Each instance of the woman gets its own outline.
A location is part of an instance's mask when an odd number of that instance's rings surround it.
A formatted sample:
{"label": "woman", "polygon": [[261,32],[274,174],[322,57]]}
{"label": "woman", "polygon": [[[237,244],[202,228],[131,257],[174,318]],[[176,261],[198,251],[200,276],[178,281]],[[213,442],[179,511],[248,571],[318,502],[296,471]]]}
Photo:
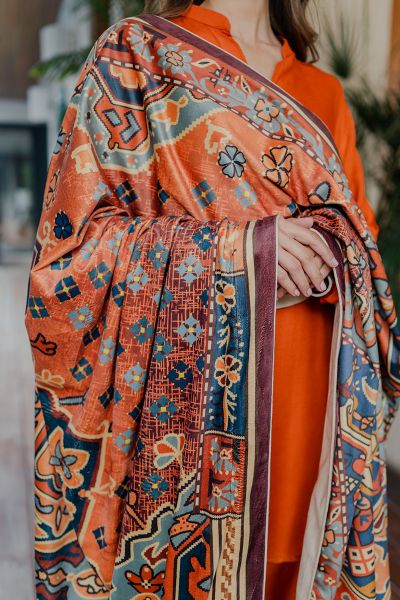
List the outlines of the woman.
{"label": "woman", "polygon": [[[36,377],[36,576],[38,598],[166,598],[277,598],[388,597],[390,593],[386,534],[384,445],[399,396],[399,331],[386,277],[373,236],[378,231],[364,194],[359,159],[354,144],[354,127],[338,83],[304,61],[314,39],[304,17],[304,2],[253,2],[247,15],[239,1],[215,1],[192,7],[189,2],[149,2],[143,15],[116,23],[100,37],[88,57],[65,115],[50,167],[30,276],[25,321],[32,347]],[[308,94],[299,82],[318,87],[318,94]],[[247,32],[256,31],[256,42],[246,43]]]}
{"label": "woman", "polygon": [[[313,487],[317,477],[328,390],[329,368],[334,310],[332,304],[338,300],[334,290],[320,301],[314,299],[278,310],[276,322],[274,381],[274,410],[272,422],[272,438],[267,589],[267,598],[294,598],[308,508]],[[371,208],[366,200],[361,162],[355,144],[355,127],[339,82],[331,76],[305,62],[308,53],[315,57],[315,35],[305,19],[306,2],[287,2],[283,11],[281,3],[271,3],[272,13],[264,0],[253,2],[251,12],[246,3],[227,0],[206,0],[199,6],[193,5],[183,14],[173,17],[173,21],[233,54],[279,85],[316,114],[328,125],[339,151],[354,196],[365,216],[371,231],[376,237],[378,228]],[[304,300],[314,287],[318,290],[330,267],[317,252],[312,259],[300,252],[310,247],[308,241],[301,247],[295,229],[281,230],[288,223],[282,222],[280,234],[281,245],[278,254],[278,279],[282,284],[278,292],[278,298],[285,292],[293,297],[300,289]],[[147,7],[160,14],[160,2],[149,2]],[[184,2],[179,9],[174,2],[173,14],[180,13],[188,3]],[[313,261],[320,277],[313,280]],[[293,369],[293,375],[288,381],[287,364]],[[295,436],[298,429],[303,432],[300,440]],[[289,37],[296,53],[289,44]],[[272,25],[281,40],[276,37]]]}

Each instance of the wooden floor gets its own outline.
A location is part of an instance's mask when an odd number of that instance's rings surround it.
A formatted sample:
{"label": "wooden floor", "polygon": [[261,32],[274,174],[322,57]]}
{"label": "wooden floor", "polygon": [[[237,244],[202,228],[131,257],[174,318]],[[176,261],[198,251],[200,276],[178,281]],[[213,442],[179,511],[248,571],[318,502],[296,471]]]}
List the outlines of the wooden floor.
{"label": "wooden floor", "polygon": [[[33,437],[33,383],[32,364],[29,344],[23,321],[30,256],[18,266],[0,266],[0,381],[1,388],[0,451],[0,600],[34,600],[32,546],[32,511]],[[393,600],[400,600],[400,476],[390,470],[389,475],[389,541],[391,564]]]}

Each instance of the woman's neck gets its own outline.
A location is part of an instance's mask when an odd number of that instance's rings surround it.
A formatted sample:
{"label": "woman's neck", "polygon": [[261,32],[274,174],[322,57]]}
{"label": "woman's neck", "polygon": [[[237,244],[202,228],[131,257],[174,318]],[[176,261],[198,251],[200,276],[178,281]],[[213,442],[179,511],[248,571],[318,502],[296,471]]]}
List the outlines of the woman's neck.
{"label": "woman's neck", "polygon": [[270,21],[269,8],[268,0],[251,0],[251,9],[249,9],[249,2],[241,0],[204,0],[202,6],[215,10],[227,16],[231,24],[231,32],[234,37],[248,44],[262,44],[279,46],[279,42],[273,33]]}

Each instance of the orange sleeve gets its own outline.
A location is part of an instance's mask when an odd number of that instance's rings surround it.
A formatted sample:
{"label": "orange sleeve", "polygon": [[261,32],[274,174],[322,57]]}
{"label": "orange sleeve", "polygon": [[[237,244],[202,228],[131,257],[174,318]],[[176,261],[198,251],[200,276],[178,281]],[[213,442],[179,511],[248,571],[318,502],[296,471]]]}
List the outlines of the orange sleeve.
{"label": "orange sleeve", "polygon": [[337,107],[337,118],[334,130],[332,133],[340,154],[343,164],[345,172],[349,182],[349,186],[354,198],[362,212],[376,241],[379,230],[375,217],[374,212],[365,194],[365,185],[363,168],[361,159],[356,146],[356,132],[354,120],[350,109],[345,98],[343,88],[339,82],[339,89]]}

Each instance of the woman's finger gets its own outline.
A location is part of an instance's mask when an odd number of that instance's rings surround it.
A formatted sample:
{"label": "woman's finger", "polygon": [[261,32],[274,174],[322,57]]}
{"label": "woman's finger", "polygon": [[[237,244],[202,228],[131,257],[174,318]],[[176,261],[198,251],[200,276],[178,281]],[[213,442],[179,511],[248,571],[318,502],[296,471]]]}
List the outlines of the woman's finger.
{"label": "woman's finger", "polygon": [[333,267],[338,266],[338,263],[331,250],[316,232],[312,230],[308,230],[305,228],[296,227],[293,237],[298,241],[305,245],[309,246],[313,251],[321,256],[325,263]]}
{"label": "woman's finger", "polygon": [[278,285],[277,293],[277,297],[278,299],[282,299],[286,293],[286,291],[282,286]]}
{"label": "woman's finger", "polygon": [[291,279],[286,271],[278,264],[277,275],[277,279],[279,284],[285,291],[291,295],[296,297],[300,296],[300,292],[297,287]]}
{"label": "woman's finger", "polygon": [[312,226],[314,223],[314,219],[311,217],[302,217],[294,219],[297,225],[308,228],[312,227]]}
{"label": "woman's finger", "polygon": [[304,228],[311,228],[314,223],[313,217],[301,217],[297,218],[293,217],[283,217],[280,215],[278,215],[278,224],[281,229],[285,230],[285,227],[290,223],[298,225]]}
{"label": "woman's finger", "polygon": [[281,244],[282,248],[292,255],[298,262],[299,260],[302,269],[308,278],[309,282],[311,282],[311,286],[320,291],[325,291],[326,287],[324,283],[324,278],[321,274],[320,267],[313,252],[309,247],[302,244],[296,240],[288,237],[282,234],[281,239]]}
{"label": "woman's finger", "polygon": [[321,274],[324,280],[327,277],[332,270],[332,268],[327,265],[324,262],[323,265],[320,270],[321,270]]}
{"label": "woman's finger", "polygon": [[[310,296],[312,292],[309,278],[307,276],[301,262],[293,253],[289,252],[282,246],[281,246],[279,258],[279,265],[287,272],[291,279],[304,296]],[[292,241],[288,240],[287,245]],[[319,277],[321,273],[318,271]]]}
{"label": "woman's finger", "polygon": [[324,279],[326,278],[328,274],[332,271],[332,267],[331,267],[325,263],[321,257],[317,254],[315,254],[313,258],[317,266],[320,271],[323,278]]}

